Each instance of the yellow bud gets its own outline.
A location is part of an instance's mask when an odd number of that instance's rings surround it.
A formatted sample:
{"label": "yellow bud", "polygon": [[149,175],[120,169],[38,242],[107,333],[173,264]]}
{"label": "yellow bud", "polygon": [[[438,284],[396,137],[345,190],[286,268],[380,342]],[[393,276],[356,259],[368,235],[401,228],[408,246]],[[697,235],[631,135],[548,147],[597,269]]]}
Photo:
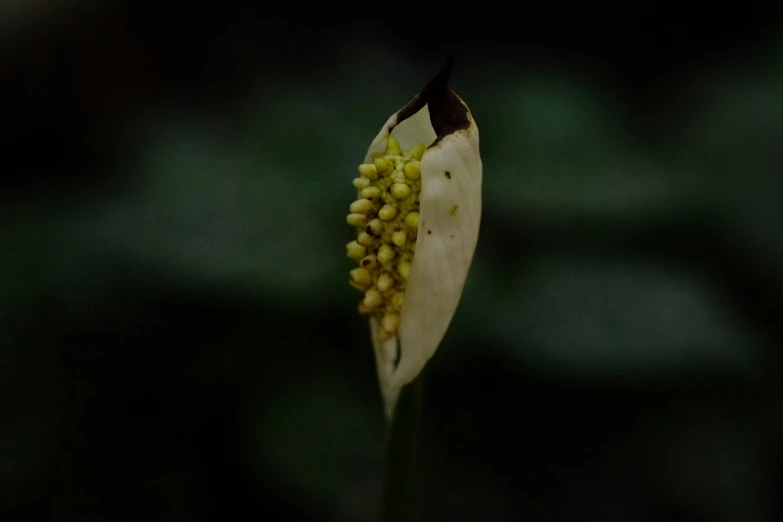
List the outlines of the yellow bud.
{"label": "yellow bud", "polygon": [[397,139],[393,135],[389,135],[387,139],[385,152],[388,154],[398,155],[402,154],[402,150],[400,145]]}
{"label": "yellow bud", "polygon": [[[364,304],[364,300],[362,299],[363,300],[359,302],[359,313],[363,315],[372,315],[373,311],[373,309],[368,307]],[[383,331],[383,328],[381,328],[381,331]]]}
{"label": "yellow bud", "polygon": [[382,220],[387,221],[392,219],[396,216],[397,212],[397,207],[387,204],[382,206],[378,213],[378,217]]}
{"label": "yellow bud", "polygon": [[373,186],[365,188],[361,192],[361,197],[372,201],[376,201],[380,198],[381,192],[380,188]]}
{"label": "yellow bud", "polygon": [[383,329],[385,331],[392,334],[396,333],[399,323],[399,314],[392,312],[384,314],[381,320],[381,326]]}
{"label": "yellow bud", "polygon": [[381,292],[385,292],[393,287],[395,282],[393,277],[388,273],[382,273],[378,278],[376,285]]}
{"label": "yellow bud", "polygon": [[349,276],[351,282],[360,287],[363,287],[362,290],[368,288],[372,283],[372,277],[369,271],[363,268],[356,268],[351,270]]}
{"label": "yellow bud", "polygon": [[358,170],[361,175],[369,180],[378,180],[378,171],[374,164],[361,164],[358,168]]}
{"label": "yellow bud", "polygon": [[398,246],[402,246],[406,243],[407,239],[407,231],[402,230],[398,231],[392,233],[391,238],[392,242]]}
{"label": "yellow bud", "polygon": [[405,224],[413,230],[417,230],[419,221],[420,214],[417,212],[409,212],[405,218]]}
{"label": "yellow bud", "polygon": [[376,288],[371,288],[365,292],[365,296],[362,303],[365,307],[372,309],[376,308],[382,305],[383,301],[382,295]]}
{"label": "yellow bud", "polygon": [[352,241],[346,245],[347,257],[358,260],[366,256],[366,247],[362,246],[356,241]]}
{"label": "yellow bud", "polygon": [[372,246],[374,242],[373,236],[365,232],[361,232],[358,234],[357,241],[362,246],[368,247]]}
{"label": "yellow bud", "polygon": [[389,340],[393,338],[395,336],[394,335],[382,329],[380,329],[377,333],[377,338],[379,342],[384,342]]}
{"label": "yellow bud", "polygon": [[422,143],[415,146],[409,150],[408,154],[416,160],[421,160],[426,149],[426,146]]}
{"label": "yellow bud", "polygon": [[410,195],[411,191],[410,187],[403,183],[396,183],[391,186],[390,193],[397,199],[401,200],[406,198]]}
{"label": "yellow bud", "polygon": [[404,299],[404,293],[402,292],[396,292],[392,297],[391,301],[392,307],[393,307],[399,311],[402,307]]}
{"label": "yellow bud", "polygon": [[353,181],[353,185],[357,190],[361,190],[369,186],[370,182],[370,180],[366,178],[361,177],[359,178],[355,178]]}
{"label": "yellow bud", "polygon": [[421,164],[419,160],[415,160],[407,163],[404,168],[404,172],[406,177],[412,180],[420,179],[421,173]]}
{"label": "yellow bud", "polygon": [[364,227],[367,223],[366,219],[367,219],[365,215],[356,213],[352,213],[347,215],[346,221],[349,225],[357,227]]}
{"label": "yellow bud", "polygon": [[381,157],[374,159],[374,164],[379,174],[383,175],[389,171],[392,170],[393,166],[391,162],[385,158]]}
{"label": "yellow bud", "polygon": [[374,255],[368,255],[363,258],[360,262],[360,266],[366,269],[371,270],[377,266],[377,257]]}
{"label": "yellow bud", "polygon": [[368,199],[359,199],[350,204],[350,213],[361,214],[367,214],[371,213],[374,209],[372,202]]}
{"label": "yellow bud", "polygon": [[411,270],[411,263],[407,261],[400,261],[397,267],[398,272],[403,278],[407,280],[409,278]]}
{"label": "yellow bud", "polygon": [[415,253],[416,249],[416,244],[415,242],[411,244],[410,247],[411,252]]}
{"label": "yellow bud", "polygon": [[366,233],[376,235],[376,236],[380,235],[383,229],[382,220],[376,218],[367,223],[365,230]]}
{"label": "yellow bud", "polygon": [[394,259],[395,255],[395,252],[393,248],[387,244],[380,245],[377,255],[377,260],[382,263],[387,263]]}

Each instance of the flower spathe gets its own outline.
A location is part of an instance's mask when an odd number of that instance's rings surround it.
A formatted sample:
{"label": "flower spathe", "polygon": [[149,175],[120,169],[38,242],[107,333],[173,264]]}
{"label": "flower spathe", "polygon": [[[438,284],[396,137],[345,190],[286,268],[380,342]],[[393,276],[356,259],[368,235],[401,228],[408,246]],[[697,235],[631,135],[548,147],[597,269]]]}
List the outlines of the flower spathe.
{"label": "flower spathe", "polygon": [[358,312],[370,316],[370,328],[386,415],[391,419],[401,389],[415,379],[435,352],[446,332],[458,305],[477,243],[481,214],[482,163],[480,158],[478,129],[467,106],[447,85],[448,66],[404,107],[390,117],[372,142],[354,184],[359,196],[350,206],[347,223],[357,228],[357,238],[346,246],[348,257],[356,260],[359,266],[350,272],[350,284],[364,293]]}

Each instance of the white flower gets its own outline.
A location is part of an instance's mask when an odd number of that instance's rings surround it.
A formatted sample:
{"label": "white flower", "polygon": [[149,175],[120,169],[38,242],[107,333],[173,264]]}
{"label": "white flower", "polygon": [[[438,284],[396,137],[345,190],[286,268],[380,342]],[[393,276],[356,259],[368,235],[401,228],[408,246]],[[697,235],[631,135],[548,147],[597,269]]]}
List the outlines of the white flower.
{"label": "white flower", "polygon": [[391,419],[400,390],[418,376],[442,340],[457,308],[473,256],[478,236],[481,214],[482,163],[480,158],[478,129],[466,105],[447,85],[449,70],[448,65],[412,100],[388,119],[370,146],[354,184],[359,198],[351,204],[347,222],[357,228],[357,239],[347,245],[347,255],[360,265],[350,273],[351,285],[365,293],[358,310],[369,317],[380,385],[387,415]]}

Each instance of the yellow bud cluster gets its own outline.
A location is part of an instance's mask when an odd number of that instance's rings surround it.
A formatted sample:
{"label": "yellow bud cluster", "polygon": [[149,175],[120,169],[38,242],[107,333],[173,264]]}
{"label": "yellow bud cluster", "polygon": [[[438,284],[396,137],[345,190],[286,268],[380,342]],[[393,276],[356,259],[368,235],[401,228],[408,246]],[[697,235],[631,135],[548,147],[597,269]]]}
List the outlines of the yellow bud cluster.
{"label": "yellow bud cluster", "polygon": [[421,159],[426,149],[424,144],[417,145],[404,153],[397,139],[390,135],[387,139],[385,152],[372,154],[372,163],[363,164],[358,167],[359,176],[352,182],[358,193],[358,199],[350,204],[346,222],[357,229],[357,238],[346,245],[346,253],[348,257],[357,261],[359,266],[350,272],[349,281],[353,287],[363,292],[364,296],[359,305],[359,313],[377,317],[380,325],[378,339],[384,341],[395,335],[399,324],[399,315],[412,264],[419,223],[419,197],[421,190]]}

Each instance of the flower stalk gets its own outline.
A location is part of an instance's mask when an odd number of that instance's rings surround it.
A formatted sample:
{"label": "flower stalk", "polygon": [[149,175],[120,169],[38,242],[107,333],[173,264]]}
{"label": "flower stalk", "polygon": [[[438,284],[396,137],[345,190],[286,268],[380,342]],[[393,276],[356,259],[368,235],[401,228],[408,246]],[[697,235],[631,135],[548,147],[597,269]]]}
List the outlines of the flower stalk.
{"label": "flower stalk", "polygon": [[413,519],[415,496],[417,489],[419,440],[423,410],[424,383],[423,371],[413,382],[403,388],[399,397],[393,420],[388,427],[386,468],[381,515],[380,522],[408,522]]}

